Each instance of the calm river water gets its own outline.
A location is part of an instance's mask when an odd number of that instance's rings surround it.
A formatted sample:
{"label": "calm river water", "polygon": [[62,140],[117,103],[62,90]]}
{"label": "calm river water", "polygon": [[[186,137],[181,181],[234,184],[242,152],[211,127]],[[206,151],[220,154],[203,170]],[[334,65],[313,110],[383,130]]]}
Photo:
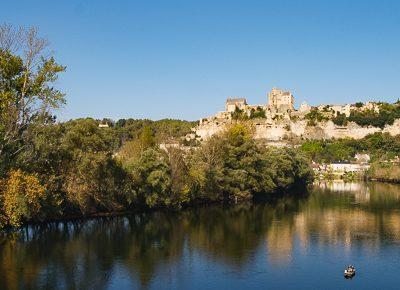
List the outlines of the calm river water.
{"label": "calm river water", "polygon": [[[79,222],[70,222],[23,228],[18,232],[0,236],[0,288],[7,289],[216,289],[400,289],[400,185],[352,183],[317,184],[302,198],[282,198],[268,203],[253,205],[247,204],[229,208],[216,206],[173,213],[156,212],[122,217],[95,219]],[[343,269],[350,263],[356,266],[358,272],[352,280],[343,279]]]}

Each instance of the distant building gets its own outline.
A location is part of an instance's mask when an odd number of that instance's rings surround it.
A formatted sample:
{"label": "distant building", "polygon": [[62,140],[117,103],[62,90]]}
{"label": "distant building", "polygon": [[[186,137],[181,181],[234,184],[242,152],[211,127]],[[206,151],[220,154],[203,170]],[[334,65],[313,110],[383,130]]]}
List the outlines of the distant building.
{"label": "distant building", "polygon": [[330,163],[332,164],[327,164],[326,167],[327,170],[331,170],[334,172],[340,173],[343,172],[358,172],[367,170],[369,167],[369,165],[363,165],[351,163]]}
{"label": "distant building", "polygon": [[268,106],[270,109],[274,109],[279,112],[290,111],[294,111],[294,98],[291,92],[287,91],[284,91],[278,88],[273,88],[268,94]]}
{"label": "distant building", "polygon": [[229,112],[234,112],[236,109],[237,108],[241,110],[242,110],[246,109],[247,103],[245,98],[228,98],[226,101],[226,111]]}
{"label": "distant building", "polygon": [[99,123],[98,127],[101,128],[108,128],[109,126],[109,124],[107,123]]}
{"label": "distant building", "polygon": [[365,154],[357,153],[354,157],[358,163],[363,164],[365,164],[369,163],[370,159],[370,155],[369,154]]}

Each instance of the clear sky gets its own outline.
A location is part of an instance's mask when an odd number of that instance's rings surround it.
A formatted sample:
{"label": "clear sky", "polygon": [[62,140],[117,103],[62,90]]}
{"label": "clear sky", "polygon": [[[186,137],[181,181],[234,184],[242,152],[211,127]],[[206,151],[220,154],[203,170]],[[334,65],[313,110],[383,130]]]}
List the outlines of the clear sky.
{"label": "clear sky", "polygon": [[159,119],[168,117],[192,120],[223,110],[226,97],[232,96],[246,97],[250,104],[266,103],[266,92],[275,86],[290,90],[294,93],[297,106],[304,100],[311,104],[328,103],[341,103],[371,100],[395,101],[400,94],[400,1],[337,1],[278,1],[192,0],[92,1],[76,0],[62,1],[0,0],[0,21],[22,26],[37,26],[43,35],[49,39],[56,58],[61,63],[67,66],[67,70],[56,84],[67,93],[67,106],[57,114],[61,120],[89,116],[97,118],[144,118]]}

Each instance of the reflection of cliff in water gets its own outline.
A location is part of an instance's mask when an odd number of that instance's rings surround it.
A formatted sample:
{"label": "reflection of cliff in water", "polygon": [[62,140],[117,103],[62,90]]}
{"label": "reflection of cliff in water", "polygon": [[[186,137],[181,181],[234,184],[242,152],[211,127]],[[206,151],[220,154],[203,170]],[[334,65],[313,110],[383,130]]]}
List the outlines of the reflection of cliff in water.
{"label": "reflection of cliff in water", "polygon": [[244,204],[230,208],[223,208],[218,206],[188,210],[178,213],[165,212],[147,213],[123,217],[96,219],[82,222],[55,223],[34,227],[28,227],[17,232],[4,235],[0,240],[0,280],[3,286],[10,289],[25,288],[78,288],[82,289],[93,288],[99,289],[106,288],[115,273],[124,273],[132,282],[146,288],[159,272],[181,263],[186,260],[200,257],[211,263],[219,263],[239,271],[243,269],[266,251],[267,263],[275,265],[291,264],[294,248],[307,249],[314,246],[325,247],[365,248],[369,251],[376,251],[384,242],[400,242],[400,186],[380,183],[365,184],[315,185],[308,196],[304,198],[284,197],[268,203],[254,205]]}

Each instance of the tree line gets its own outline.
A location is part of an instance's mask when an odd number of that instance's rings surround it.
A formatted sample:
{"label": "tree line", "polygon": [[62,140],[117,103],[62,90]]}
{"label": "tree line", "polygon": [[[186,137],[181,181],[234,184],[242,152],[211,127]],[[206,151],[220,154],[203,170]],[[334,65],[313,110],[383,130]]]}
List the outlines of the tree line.
{"label": "tree line", "polygon": [[363,138],[358,140],[351,138],[330,139],[320,140],[307,140],[301,144],[300,149],[303,152],[312,160],[316,162],[323,163],[346,162],[354,161],[355,154],[360,153],[367,153],[371,155],[372,161],[381,161],[393,159],[396,156],[400,156],[400,135],[392,136],[388,133],[377,132],[377,133],[370,134]]}

